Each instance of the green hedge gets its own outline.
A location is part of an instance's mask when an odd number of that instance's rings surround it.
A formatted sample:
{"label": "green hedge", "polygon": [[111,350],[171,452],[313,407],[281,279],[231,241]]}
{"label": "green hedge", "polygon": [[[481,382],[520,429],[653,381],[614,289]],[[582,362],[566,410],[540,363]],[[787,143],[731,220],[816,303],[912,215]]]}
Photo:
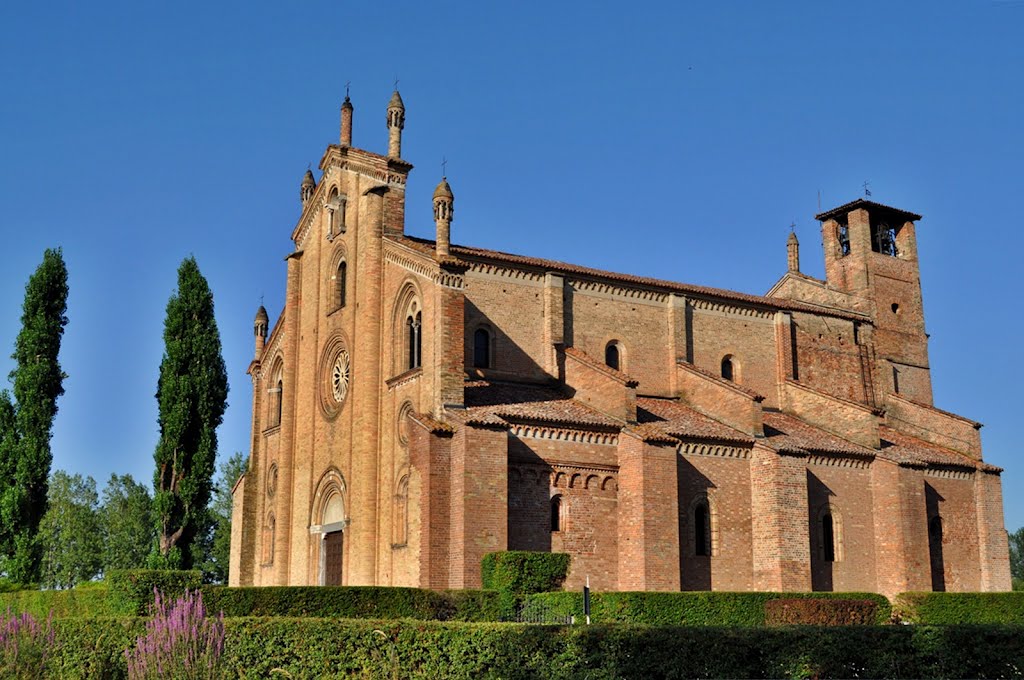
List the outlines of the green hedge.
{"label": "green hedge", "polygon": [[0,615],[9,610],[16,613],[29,613],[36,618],[45,620],[52,610],[54,618],[111,616],[115,613],[110,604],[107,587],[102,586],[58,591],[22,590],[12,592],[0,593]]}
{"label": "green hedge", "polygon": [[870,600],[819,598],[785,598],[765,601],[765,621],[767,626],[792,625],[844,626],[853,625],[871,625],[877,623],[877,603]]}
{"label": "green hedge", "polygon": [[901,620],[910,623],[935,624],[1001,624],[1024,625],[1024,592],[1015,591],[995,593],[946,593],[918,592],[904,593],[896,597],[893,606],[894,611]]}
{"label": "green hedge", "polygon": [[486,554],[483,558],[481,565],[482,580],[484,588],[519,594],[539,593],[559,590],[567,575],[571,557],[565,553],[518,551],[504,551]]}
{"label": "green hedge", "polygon": [[511,615],[503,610],[498,591],[449,591],[441,592],[412,588],[384,587],[332,586],[251,587],[233,588],[207,586],[203,588],[204,602],[210,612],[223,611],[226,617],[249,616],[321,617],[396,619],[407,618],[424,620],[459,621],[498,621]]}
{"label": "green hedge", "polygon": [[[575,679],[721,677],[754,678],[866,677],[881,678],[946,678],[1019,677],[1024,665],[1024,628],[1004,626],[933,626],[791,627],[765,629],[620,626],[536,626],[512,624],[347,621],[327,619],[228,619],[223,678],[328,678],[371,677],[434,678]],[[125,672],[123,651],[143,629],[143,619],[68,619],[57,622],[58,640],[48,678],[124,678]]]}
{"label": "green hedge", "polygon": [[[884,624],[891,619],[891,605],[885,597],[874,593],[789,593],[700,591],[696,592],[611,592],[591,594],[591,620],[595,623],[623,623],[651,625],[718,626],[765,626],[765,602],[781,598],[821,598],[869,600],[877,604],[875,623]],[[583,597],[581,592],[536,593],[525,597],[522,614],[526,620],[557,619],[574,616],[579,620],[583,618]]]}
{"label": "green hedge", "polygon": [[111,570],[106,576],[111,610],[116,614],[131,615],[143,615],[147,613],[149,605],[153,602],[155,588],[168,597],[175,597],[189,590],[199,589],[202,585],[202,573],[197,570],[186,571],[164,570]]}

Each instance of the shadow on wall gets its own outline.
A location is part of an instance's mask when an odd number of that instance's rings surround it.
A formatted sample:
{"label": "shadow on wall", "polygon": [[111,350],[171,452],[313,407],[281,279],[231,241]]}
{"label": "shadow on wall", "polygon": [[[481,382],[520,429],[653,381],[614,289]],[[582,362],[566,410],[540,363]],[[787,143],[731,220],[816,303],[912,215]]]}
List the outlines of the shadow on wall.
{"label": "shadow on wall", "polygon": [[941,514],[941,502],[945,500],[931,484],[925,483],[926,514],[928,519],[928,539],[932,586],[932,590],[936,592],[942,592],[946,591],[945,576],[945,568],[943,550],[943,522]]}
{"label": "shadow on wall", "polygon": [[683,456],[677,455],[677,477],[679,506],[680,566],[680,581],[682,590],[712,590],[712,561],[715,550],[711,508],[708,502],[709,493],[716,485]]}
{"label": "shadow on wall", "polygon": [[550,552],[552,548],[551,504],[551,466],[516,438],[511,438],[509,442],[508,509],[508,549]]}
{"label": "shadow on wall", "polygon": [[490,364],[489,368],[499,373],[512,374],[534,380],[547,377],[545,370],[533,357],[511,339],[502,327],[482,312],[468,297],[465,301],[464,318],[466,338],[464,364],[469,367],[474,367],[473,345],[474,333],[478,328],[485,327],[494,335],[489,360]]}
{"label": "shadow on wall", "polygon": [[836,494],[808,469],[807,474],[807,482],[811,568],[812,591],[834,591],[834,566],[837,555],[836,526],[837,520],[832,513],[831,500]]}

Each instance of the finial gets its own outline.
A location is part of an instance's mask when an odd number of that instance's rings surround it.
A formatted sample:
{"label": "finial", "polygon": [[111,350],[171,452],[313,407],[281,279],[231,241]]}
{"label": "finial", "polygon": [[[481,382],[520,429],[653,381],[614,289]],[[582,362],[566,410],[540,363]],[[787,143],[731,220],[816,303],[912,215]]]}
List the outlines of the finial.
{"label": "finial", "polygon": [[346,93],[346,95],[345,99],[349,101],[350,87],[350,81],[347,81],[345,85]]}
{"label": "finial", "polygon": [[261,294],[260,299],[260,306],[263,307],[264,305],[264,296],[265,295]]}
{"label": "finial", "polygon": [[443,178],[446,178],[446,169],[447,161],[445,156],[443,156],[442,163],[441,162],[442,168],[442,172]]}
{"label": "finial", "polygon": [[399,79],[396,74],[394,82],[394,88],[397,92],[398,88],[399,82]]}
{"label": "finial", "polygon": [[791,228],[791,233],[795,233],[795,225],[796,227],[795,221],[792,221],[790,226]]}
{"label": "finial", "polygon": [[870,197],[872,195],[870,190],[869,187],[869,183],[866,179],[863,184],[864,192],[866,197]]}

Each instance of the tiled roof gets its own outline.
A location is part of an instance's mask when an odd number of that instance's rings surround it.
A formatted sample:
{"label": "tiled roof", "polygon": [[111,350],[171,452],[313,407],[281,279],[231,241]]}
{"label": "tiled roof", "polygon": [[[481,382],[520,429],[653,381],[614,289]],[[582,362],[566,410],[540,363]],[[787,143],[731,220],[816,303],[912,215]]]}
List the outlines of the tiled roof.
{"label": "tiled roof", "polygon": [[681,366],[710,380],[729,388],[744,394],[759,402],[766,398],[755,391],[722,377],[686,361],[678,361],[677,365]]}
{"label": "tiled roof", "polygon": [[566,354],[577,358],[585,363],[592,368],[630,387],[636,387],[639,382],[623,372],[598,361],[585,352],[574,347],[569,346],[564,349]]}
{"label": "tiled roof", "polygon": [[940,409],[932,405],[926,404],[922,402],[911,399],[902,394],[896,395],[888,395],[893,398],[900,399],[907,402],[924,409],[930,410],[942,415],[950,417],[972,425],[976,430],[984,426],[979,422],[961,415]]}
{"label": "tiled roof", "polygon": [[499,424],[506,421],[515,422],[540,422],[558,425],[610,429],[617,429],[623,424],[600,413],[554,389],[538,386],[508,383],[497,383],[485,381],[474,381],[465,383],[465,410],[447,410],[446,415],[465,422],[478,422],[482,424]]}
{"label": "tiled roof", "polygon": [[868,208],[877,208],[897,215],[908,221],[916,222],[923,218],[921,215],[893,207],[860,198],[824,212],[817,214],[814,218],[819,221],[824,221],[834,216],[846,213],[850,211],[861,207]]}
{"label": "tiled roof", "polygon": [[753,445],[753,437],[701,414],[676,400],[645,397],[638,397],[637,402],[637,418],[640,425],[648,424],[656,426],[665,433],[678,438],[707,439],[749,444]]}
{"label": "tiled roof", "polygon": [[965,455],[926,442],[886,426],[881,426],[880,431],[882,442],[882,448],[879,455],[895,462],[903,464],[925,464],[964,467],[971,468],[983,467],[987,465]]}
{"label": "tiled roof", "polygon": [[876,454],[875,450],[861,446],[813,426],[794,416],[780,412],[764,411],[763,420],[766,441],[769,446],[779,452],[804,454],[817,453],[864,457],[871,457]]}
{"label": "tiled roof", "polygon": [[[768,308],[773,310],[780,309],[828,315],[833,317],[860,320],[867,317],[863,314],[788,300],[748,294],[724,289],[694,285],[591,268],[558,261],[519,255],[490,250],[457,245],[451,245],[451,254],[460,258],[497,261],[515,265],[621,282],[669,291],[734,301]],[[434,258],[435,241],[404,235],[387,235],[388,238]]]}

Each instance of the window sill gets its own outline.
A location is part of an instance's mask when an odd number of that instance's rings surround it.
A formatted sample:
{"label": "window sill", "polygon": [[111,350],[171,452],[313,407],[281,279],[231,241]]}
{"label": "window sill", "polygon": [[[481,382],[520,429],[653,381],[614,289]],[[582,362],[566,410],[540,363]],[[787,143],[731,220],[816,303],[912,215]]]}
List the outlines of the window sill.
{"label": "window sill", "polygon": [[281,428],[281,424],[276,424],[264,429],[262,433],[265,437],[273,434],[277,434]]}

